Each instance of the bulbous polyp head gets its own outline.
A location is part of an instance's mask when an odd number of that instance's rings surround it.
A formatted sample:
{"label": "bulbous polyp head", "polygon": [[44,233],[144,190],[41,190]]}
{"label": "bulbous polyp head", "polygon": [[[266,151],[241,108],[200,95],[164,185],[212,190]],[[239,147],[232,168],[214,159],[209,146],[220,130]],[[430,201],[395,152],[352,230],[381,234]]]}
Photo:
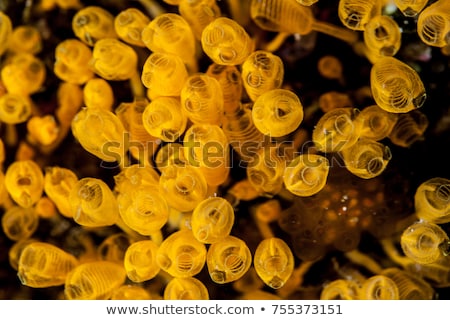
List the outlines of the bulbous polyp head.
{"label": "bulbous polyp head", "polygon": [[368,49],[373,52],[376,56],[394,56],[400,48],[401,44],[401,31],[396,21],[388,16],[384,15],[378,15],[369,20],[364,29],[364,41]]}
{"label": "bulbous polyp head", "polygon": [[419,36],[424,43],[430,46],[439,47],[444,47],[450,44],[450,3],[444,0],[440,0],[428,6],[419,14],[417,22],[417,31]]}
{"label": "bulbous polyp head", "polygon": [[271,288],[276,289],[282,288],[292,274],[294,267],[294,259],[292,251],[286,243],[281,238],[268,238],[261,241],[256,249],[254,256],[254,263],[255,269],[259,277]]}
{"label": "bulbous polyp head", "polygon": [[384,275],[374,275],[364,281],[361,288],[359,292],[359,299],[366,300],[399,300],[399,291],[397,285],[393,280],[388,277]]}
{"label": "bulbous polyp head", "polygon": [[262,94],[271,90],[280,88],[283,82],[284,76],[284,66],[280,57],[264,50],[257,50],[248,56],[242,65],[242,70],[241,75],[244,87],[250,99],[254,101]]}
{"label": "bulbous polyp head", "polygon": [[421,107],[424,103],[426,99],[426,94],[424,86],[417,72],[411,67],[405,63],[393,57],[383,57],[376,61],[372,67],[370,76],[371,88],[374,100],[379,107],[389,112],[398,113],[405,113]]}
{"label": "bulbous polyp head", "polygon": [[273,89],[259,96],[255,102],[252,109],[252,115],[253,121],[258,130],[262,132],[263,134],[274,137],[280,137],[288,134],[296,130],[303,120],[303,107],[297,95],[291,91],[284,89]]}
{"label": "bulbous polyp head", "polygon": [[39,217],[34,208],[25,208],[18,206],[12,206],[2,215],[1,222],[1,226],[4,234],[11,240],[15,241],[24,240],[30,238],[34,233],[37,229],[39,224]]}
{"label": "bulbous polyp head", "polygon": [[424,8],[427,4],[429,0],[394,0],[395,5],[405,16],[409,17],[413,17],[418,15]]}
{"label": "bulbous polyp head", "polygon": [[150,22],[150,18],[146,16],[143,12],[135,8],[128,8],[118,13],[114,19],[114,26],[119,38],[129,44],[134,45],[141,47],[145,46],[141,38],[142,31]]}
{"label": "bulbous polyp head", "polygon": [[220,125],[222,120],[223,112],[223,94],[222,89],[219,83],[215,78],[211,77],[204,73],[197,73],[190,76],[185,82],[180,94],[182,108],[184,109],[189,119],[195,124],[201,124]]}
{"label": "bulbous polyp head", "polygon": [[32,105],[31,100],[29,97],[19,94],[6,93],[0,97],[0,121],[13,125],[26,122],[32,115]]}
{"label": "bulbous polyp head", "polygon": [[205,178],[201,171],[197,168],[189,165],[181,164],[180,166],[176,165],[170,165],[164,168],[159,183],[161,189],[164,193],[166,200],[169,205],[177,210],[184,212],[190,211],[194,209],[196,205],[206,198],[207,192],[207,183]]}
{"label": "bulbous polyp head", "polygon": [[385,169],[392,156],[389,147],[375,141],[368,139],[359,139],[353,146],[342,151],[343,159],[347,169],[355,175],[364,179],[371,179],[381,174]]}
{"label": "bulbous polyp head", "polygon": [[354,121],[358,113],[357,109],[347,108],[336,108],[327,112],[320,118],[315,127],[312,134],[312,139],[317,149],[323,152],[337,152],[350,147],[358,140],[360,133],[360,129],[361,123],[357,121]]}
{"label": "bulbous polyp head", "polygon": [[125,253],[124,262],[124,266],[128,277],[131,281],[139,283],[149,280],[153,278],[159,273],[160,269],[159,265],[157,264],[156,257],[158,246],[156,243],[150,240],[143,240],[132,243],[127,249]]}
{"label": "bulbous polyp head", "polygon": [[174,277],[186,278],[195,276],[201,271],[205,263],[206,257],[206,249],[205,245],[197,240],[194,236],[191,230],[185,229],[173,233],[162,242],[157,252],[157,262],[161,269],[167,272]]}
{"label": "bulbous polyp head", "polygon": [[303,154],[294,158],[286,167],[283,177],[285,187],[292,193],[298,196],[307,197],[316,194],[325,187],[330,167],[328,159],[323,156],[315,154]]}
{"label": "bulbous polyp head", "polygon": [[430,264],[435,262],[444,256],[447,256],[450,252],[450,240],[447,234],[439,225],[423,221],[419,221],[414,223],[404,230],[400,239],[402,249],[405,255],[420,264]]}
{"label": "bulbous polyp head", "polygon": [[70,300],[106,300],[110,298],[115,289],[119,288],[126,280],[126,273],[124,268],[119,264],[107,261],[96,261],[81,264],[73,269],[68,275],[65,281],[64,288],[65,297]]}
{"label": "bulbous polyp head", "polygon": [[343,279],[339,279],[329,282],[323,289],[320,295],[320,300],[354,300],[358,299],[358,295],[359,287],[357,283],[352,280]]}
{"label": "bulbous polyp head", "polygon": [[42,170],[36,162],[32,160],[19,160],[13,162],[6,171],[4,183],[7,191],[13,200],[20,206],[26,208],[30,208],[41,198],[44,188],[44,176]]}
{"label": "bulbous polyp head", "polygon": [[376,105],[371,105],[361,110],[356,119],[356,121],[362,121],[360,136],[369,139],[377,141],[381,140],[385,138],[390,134],[394,127],[396,123],[398,118],[396,114],[388,112],[382,109]]}
{"label": "bulbous polyp head", "polygon": [[432,223],[441,224],[450,222],[450,180],[445,178],[435,177],[421,183],[416,190],[414,199],[415,201],[415,209],[418,218]]}
{"label": "bulbous polyp head", "polygon": [[192,231],[196,239],[203,243],[212,243],[217,242],[229,235],[234,223],[234,210],[230,203],[225,199],[221,197],[212,197],[202,201],[197,205],[192,214],[191,221]]}
{"label": "bulbous polyp head", "polygon": [[186,20],[181,15],[173,13],[165,13],[157,16],[142,30],[142,40],[147,48],[154,52],[175,54],[180,56],[185,62],[190,60],[195,53],[196,44],[194,35],[190,26]]}
{"label": "bulbous polyp head", "polygon": [[142,118],[144,127],[149,134],[166,142],[173,142],[183,134],[186,128],[187,122],[187,117],[181,106],[180,100],[174,97],[158,97],[150,102],[146,107],[143,113]]}
{"label": "bulbous polyp head", "polygon": [[164,197],[159,193],[159,189],[152,186],[148,187],[144,186],[131,188],[117,196],[117,200],[119,208],[120,215],[125,224],[142,235],[150,235],[160,230],[165,225],[168,220],[169,214],[169,207]]}
{"label": "bulbous polyp head", "polygon": [[225,17],[221,17],[214,20],[206,26],[202,33],[201,42],[203,50],[213,62],[223,65],[241,65],[245,60],[254,50],[254,45],[252,40],[243,27],[233,20]]}
{"label": "bulbous polyp head", "polygon": [[188,73],[185,65],[180,57],[170,53],[158,52],[154,52],[148,56],[148,57],[144,63],[142,70],[141,77],[142,82],[145,87],[149,88],[152,99],[161,96],[171,96],[175,97],[179,96],[185,82],[188,77]]}
{"label": "bulbous polyp head", "polygon": [[338,8],[338,15],[343,25],[350,29],[359,31],[363,31],[366,25],[372,18],[381,14],[381,8],[379,0],[340,0]]}
{"label": "bulbous polyp head", "polygon": [[88,6],[76,12],[72,20],[72,29],[76,37],[88,45],[93,46],[99,39],[108,38],[118,38],[114,26],[114,16],[106,10],[98,6]]}
{"label": "bulbous polyp head", "polygon": [[55,246],[48,243],[40,242],[36,241],[27,245],[23,250],[20,256],[18,267],[18,276],[22,283],[23,284],[35,288],[42,288],[63,285],[69,272],[77,266],[78,262],[76,258],[70,254]]}
{"label": "bulbous polyp head", "polygon": [[207,289],[205,285],[201,281],[197,279],[192,277],[186,278],[173,278],[166,286],[164,290],[164,300],[209,300],[209,294]]}
{"label": "bulbous polyp head", "polygon": [[247,272],[251,265],[252,259],[251,253],[246,243],[242,240],[236,237],[230,235],[218,242],[210,245],[207,254],[207,263],[208,271],[212,280],[217,283],[222,284],[232,282],[238,280]]}
{"label": "bulbous polyp head", "polygon": [[132,47],[114,38],[105,38],[97,41],[94,46],[92,54],[92,60],[91,62],[94,72],[101,77],[107,80],[112,80],[116,81],[127,80],[134,76],[137,71],[137,65],[138,59],[137,54]]}

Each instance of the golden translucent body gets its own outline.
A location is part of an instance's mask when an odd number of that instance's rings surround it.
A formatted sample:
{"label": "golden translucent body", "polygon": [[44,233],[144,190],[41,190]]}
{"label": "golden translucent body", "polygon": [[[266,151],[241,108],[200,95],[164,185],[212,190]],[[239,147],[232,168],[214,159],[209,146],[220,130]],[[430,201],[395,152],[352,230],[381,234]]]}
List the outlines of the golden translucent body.
{"label": "golden translucent body", "polygon": [[144,288],[139,286],[133,285],[122,285],[114,291],[110,299],[113,300],[151,300],[152,298],[150,292]]}
{"label": "golden translucent body", "polygon": [[76,37],[88,45],[93,46],[98,40],[106,38],[118,38],[114,26],[114,16],[109,12],[107,10],[97,6],[86,6],[76,12],[72,19],[72,29]]}
{"label": "golden translucent body", "polygon": [[104,238],[102,242],[98,245],[96,249],[97,255],[99,259],[116,263],[120,265],[123,265],[124,258],[126,250],[131,244],[134,240],[127,234],[122,232],[118,232],[110,235]]}
{"label": "golden translucent body", "polygon": [[160,271],[160,267],[157,263],[156,257],[158,248],[157,244],[151,240],[143,240],[132,243],[127,249],[125,253],[124,261],[124,265],[127,275],[130,280],[134,282],[139,283],[153,279]]}
{"label": "golden translucent body", "polygon": [[141,47],[145,47],[145,45],[141,38],[142,31],[150,22],[150,18],[146,16],[143,12],[136,8],[127,8],[119,13],[114,19],[114,24],[115,30],[119,38],[128,44],[137,46]]}
{"label": "golden translucent body", "polygon": [[125,153],[125,144],[123,134],[125,129],[122,123],[114,113],[100,108],[84,108],[77,113],[73,120],[71,125],[72,133],[85,150],[91,153],[101,159],[108,162],[122,161]]}
{"label": "golden translucent body", "polygon": [[24,52],[32,54],[38,54],[42,49],[43,44],[42,39],[40,32],[37,27],[30,25],[21,25],[14,28],[8,43],[8,50],[15,53],[19,53]]}
{"label": "golden translucent body", "polygon": [[73,187],[69,195],[69,200],[74,221],[81,225],[89,227],[96,227],[107,226],[115,224],[119,216],[118,206],[114,195],[105,182],[97,178],[87,177],[79,180]]}
{"label": "golden translucent body", "polygon": [[246,172],[247,178],[255,190],[257,190],[261,195],[272,196],[278,193],[282,189],[283,179],[283,175],[286,165],[285,160],[279,153],[278,146],[274,145],[269,145],[258,150],[257,155],[252,162],[247,165]]}
{"label": "golden translucent body", "polygon": [[355,281],[351,280],[337,279],[339,280],[334,280],[326,284],[320,294],[320,300],[358,300],[358,292],[359,288],[357,283]]}
{"label": "golden translucent body", "polygon": [[399,300],[432,300],[435,294],[433,287],[426,281],[415,274],[404,270],[392,267],[394,268],[390,268],[384,269],[381,275],[384,275],[392,279],[397,285],[399,293]]}
{"label": "golden translucent body", "polygon": [[35,116],[31,117],[27,122],[27,126],[28,136],[30,140],[44,146],[50,145],[56,141],[59,135],[59,128],[54,116],[52,115],[41,116],[43,117]]}
{"label": "golden translucent body", "polygon": [[443,48],[450,44],[450,40],[448,35],[450,31],[450,3],[445,0],[439,0],[429,5],[418,15],[417,26],[417,32],[420,38],[426,45]]}
{"label": "golden translucent body", "polygon": [[405,63],[393,57],[382,57],[374,63],[371,70],[370,77],[371,88],[374,100],[379,107],[389,112],[398,113],[405,113],[419,108],[424,104],[426,97],[425,88],[417,72],[411,67]]}
{"label": "golden translucent body", "polygon": [[416,214],[418,218],[430,223],[441,224],[450,222],[450,179],[439,177],[434,177],[421,183],[416,190],[414,197],[414,203]]}
{"label": "golden translucent body", "polygon": [[422,139],[423,135],[429,124],[429,120],[425,114],[418,110],[412,110],[411,112],[398,114],[398,118],[395,124],[388,137],[392,143],[399,146],[408,148],[414,143]]}
{"label": "golden translucent body", "polygon": [[214,78],[209,76],[204,73],[197,73],[188,77],[181,91],[181,104],[190,120],[195,124],[199,124],[220,125],[221,123],[223,112],[223,95],[221,87],[218,81]]}
{"label": "golden translucent body", "polygon": [[312,139],[317,149],[323,152],[334,152],[341,151],[352,146],[358,139],[360,135],[361,124],[357,121],[354,121],[357,114],[357,110],[350,108],[336,108],[325,113],[318,121],[312,133]]}
{"label": "golden translucent body", "polygon": [[164,197],[159,192],[159,188],[153,186],[149,187],[143,186],[138,186],[140,187],[131,188],[121,193],[117,198],[120,216],[126,225],[143,235],[150,235],[159,230],[167,223],[169,215],[169,207]]}
{"label": "golden translucent body", "polygon": [[393,56],[397,53],[401,46],[401,31],[399,26],[393,18],[385,15],[379,15],[370,19],[370,21],[366,24],[363,35],[364,37],[364,42],[369,50],[377,57],[386,56]]}
{"label": "golden translucent body", "polygon": [[200,40],[203,32],[207,25],[213,21],[221,16],[221,11],[218,5],[216,0],[180,0],[179,5],[179,10],[180,14],[189,24],[196,39]]}
{"label": "golden translucent body", "polygon": [[22,123],[28,120],[32,113],[32,102],[30,98],[21,94],[6,93],[0,97],[0,121],[10,124],[15,124]]}
{"label": "golden translucent body", "polygon": [[32,238],[27,238],[29,239],[25,239],[17,241],[10,247],[8,253],[8,257],[9,263],[12,268],[17,271],[18,269],[20,257],[25,247],[29,244],[33,242],[37,242],[39,240]]}
{"label": "golden translucent body", "polygon": [[201,281],[197,279],[192,277],[186,278],[174,278],[168,282],[164,290],[164,300],[209,300],[209,294],[207,289],[205,285]]}
{"label": "golden translucent body", "polygon": [[255,126],[265,135],[276,137],[280,137],[289,134],[296,130],[303,120],[303,107],[297,95],[292,91],[284,89],[274,89],[264,93],[257,98],[252,109],[252,116]]}
{"label": "golden translucent body", "polygon": [[157,188],[159,184],[159,175],[153,167],[147,166],[141,166],[138,164],[134,164],[129,166],[124,167],[121,172],[114,177],[115,185],[113,190],[119,194],[125,193],[140,187],[152,187]]}
{"label": "golden translucent body", "polygon": [[324,188],[326,184],[329,172],[330,166],[328,159],[321,155],[313,154],[308,154],[304,153],[296,157],[287,165],[283,175],[283,179],[286,189],[297,196],[306,197],[316,194]]}
{"label": "golden translucent body", "polygon": [[166,142],[173,142],[179,138],[185,131],[187,123],[187,117],[183,110],[179,99],[174,97],[158,97],[150,102],[146,107],[143,113],[143,125],[149,134]]}
{"label": "golden translucent body", "polygon": [[257,273],[264,282],[265,284],[274,289],[278,289],[282,287],[290,277],[294,269],[294,257],[290,248],[285,241],[279,238],[272,237],[262,240],[257,247],[253,259],[254,266]]}
{"label": "golden translucent body", "polygon": [[346,168],[355,175],[364,179],[371,179],[381,174],[385,169],[392,157],[392,155],[389,147],[379,142],[369,139],[365,139],[361,138],[352,146],[341,151]]}
{"label": "golden translucent body", "polygon": [[430,264],[436,262],[441,258],[448,255],[450,252],[450,239],[444,230],[439,225],[432,223],[423,221],[419,221],[412,224],[404,230],[401,236],[401,244],[404,254],[418,263],[423,264]]}
{"label": "golden translucent body", "polygon": [[0,11],[0,57],[8,48],[8,44],[12,34],[13,29],[12,22],[9,16],[4,13],[4,12]]}
{"label": "golden translucent body", "polygon": [[398,118],[397,114],[391,113],[386,111],[382,109],[376,105],[373,105],[363,108],[357,116],[355,121],[361,121],[362,123],[360,134],[361,137],[377,141],[381,140],[385,138],[390,134],[394,127],[396,123]]}
{"label": "golden translucent body", "polygon": [[211,278],[215,283],[222,284],[233,282],[241,278],[249,269],[252,263],[252,255],[246,243],[239,238],[230,235],[216,243],[211,244],[208,250],[206,259],[208,271]]}
{"label": "golden translucent body", "polygon": [[20,256],[18,267],[18,276],[22,284],[34,288],[42,288],[63,285],[67,277],[68,273],[78,265],[78,261],[75,257],[56,246],[48,243],[35,241],[25,246]]}
{"label": "golden translucent body", "polygon": [[271,199],[261,204],[256,208],[255,215],[258,220],[265,223],[270,223],[276,221],[280,218],[282,209],[281,210],[281,205],[279,200],[275,199]]}
{"label": "golden translucent body", "polygon": [[404,15],[408,17],[412,17],[416,16],[424,9],[428,2],[428,0],[395,0],[393,1],[395,5]]}
{"label": "golden translucent body", "polygon": [[25,208],[18,206],[11,206],[2,216],[1,223],[4,234],[10,239],[14,241],[18,241],[27,239],[31,237],[37,229],[39,222],[39,217],[34,209],[35,208]]}
{"label": "golden translucent body", "polygon": [[231,65],[224,66],[224,65],[213,63],[209,65],[209,66],[206,72],[207,75],[216,79],[219,83],[222,89],[224,106],[224,111],[225,115],[229,114],[233,114],[239,107],[242,96],[243,88],[241,74],[237,66]]}
{"label": "golden translucent body", "polygon": [[13,94],[24,95],[24,96],[33,94],[39,91],[42,87],[46,78],[46,69],[43,61],[39,58],[29,53],[19,53],[12,56],[1,69],[1,78],[5,87],[9,93]]}
{"label": "golden translucent body", "polygon": [[202,269],[205,263],[206,257],[206,249],[205,244],[201,243],[193,236],[192,231],[187,229],[185,230],[180,230],[173,233],[162,242],[157,252],[156,260],[161,269],[169,273],[171,276],[183,278],[192,277],[198,274]]}
{"label": "golden translucent body", "polygon": [[189,165],[182,165],[170,165],[166,167],[162,173],[160,180],[160,187],[169,206],[180,211],[185,212],[193,210],[197,204],[206,198],[207,192],[207,183],[205,177],[199,170],[199,169]]}
{"label": "golden translucent body", "polygon": [[180,57],[172,53],[160,52],[153,52],[148,57],[144,63],[141,75],[142,84],[149,89],[149,94],[153,100],[161,96],[166,96],[179,97],[184,84],[188,77],[188,73],[185,65]]}
{"label": "golden translucent body", "polygon": [[241,74],[243,85],[248,96],[252,101],[256,101],[259,96],[268,91],[281,88],[284,78],[284,66],[280,57],[270,52],[262,50],[255,50],[243,63],[241,69]]}
{"label": "golden translucent body", "polygon": [[363,282],[359,291],[358,299],[363,300],[399,300],[399,292],[398,288],[396,284],[393,280],[388,277],[384,275],[374,275]]}
{"label": "golden translucent body", "polygon": [[89,63],[92,58],[92,52],[91,48],[81,41],[77,39],[67,39],[57,44],[55,48],[55,61],[53,70],[57,77],[66,82],[77,84],[85,84],[89,79],[93,78],[94,74],[89,64]]}
{"label": "golden translucent body", "polygon": [[181,15],[173,13],[163,13],[154,18],[142,31],[142,40],[148,49],[149,49],[153,52],[166,53],[177,55],[186,63],[191,63],[194,58],[196,51],[196,43],[194,35],[191,28],[191,24],[186,21]]}
{"label": "golden translucent body", "polygon": [[113,81],[127,80],[133,77],[137,72],[137,61],[138,59],[137,54],[132,47],[114,38],[104,38],[106,39],[101,39],[96,42],[93,49],[91,64],[95,73],[106,80],[115,80]]}
{"label": "golden translucent body", "polygon": [[95,261],[81,264],[70,272],[66,279],[64,287],[64,292],[66,299],[73,300],[105,300],[110,299],[114,291],[120,287],[125,282],[126,276],[125,268],[115,263],[107,261]]}
{"label": "golden translucent body", "polygon": [[44,188],[44,176],[40,167],[34,160],[21,160],[19,161],[15,161],[7,168],[5,175],[5,186],[12,199],[21,207],[28,208],[36,203],[42,195]]}
{"label": "golden translucent body", "polygon": [[220,126],[205,124],[194,124],[186,130],[183,141],[184,151],[184,155],[190,165],[198,168],[205,178],[208,185],[213,186],[218,186],[224,183],[228,178],[230,170],[230,164],[228,140]]}
{"label": "golden translucent body", "polygon": [[252,115],[252,109],[251,111],[252,104],[239,104],[238,109],[231,114],[225,113],[223,120],[222,128],[230,143],[230,145],[238,154],[241,160],[241,164],[245,166],[246,163],[253,161],[257,155],[257,151],[264,145],[264,136],[262,132],[257,129],[253,122]]}
{"label": "golden translucent body", "polygon": [[128,148],[129,152],[134,159],[138,160],[140,164],[147,166],[158,144],[155,137],[149,134],[144,125],[143,120],[143,114],[145,109],[148,104],[148,99],[135,98],[132,102],[123,102],[115,109],[115,113],[124,126],[125,131],[123,134],[124,143]]}
{"label": "golden translucent body", "polygon": [[113,105],[115,101],[114,94],[111,85],[105,80],[101,78],[92,78],[87,81],[83,88],[83,99],[84,103],[87,108],[101,108],[112,112]]}
{"label": "golden translucent body", "polygon": [[350,31],[344,28],[340,28],[332,24],[320,21],[316,21],[311,7],[301,5],[295,0],[252,0],[250,10],[250,16],[257,26],[264,30],[275,32],[280,32],[294,34],[306,35],[313,31],[318,31],[348,42],[355,42],[357,39],[357,35]]}
{"label": "golden translucent body", "polygon": [[377,0],[339,0],[338,13],[339,18],[345,27],[353,30],[360,31],[364,31],[364,29],[367,24],[372,18],[381,14],[381,2]]}
{"label": "golden translucent body", "polygon": [[215,19],[204,28],[201,38],[201,43],[204,53],[215,63],[222,65],[241,65],[245,60],[254,50],[254,43],[244,28],[235,21],[226,17],[220,17]]}
{"label": "golden translucent body", "polygon": [[70,192],[75,186],[78,180],[78,178],[75,173],[71,170],[67,168],[57,167],[59,166],[54,166],[45,168],[44,183],[44,190],[47,196],[53,201],[57,208],[60,213],[64,216],[69,218],[74,217],[70,207],[69,196]]}
{"label": "golden translucent body", "polygon": [[200,242],[208,244],[215,243],[220,241],[230,234],[235,220],[234,210],[230,203],[225,199],[221,197],[212,197],[204,200],[197,205],[193,211],[191,221],[192,232],[195,238]]}

